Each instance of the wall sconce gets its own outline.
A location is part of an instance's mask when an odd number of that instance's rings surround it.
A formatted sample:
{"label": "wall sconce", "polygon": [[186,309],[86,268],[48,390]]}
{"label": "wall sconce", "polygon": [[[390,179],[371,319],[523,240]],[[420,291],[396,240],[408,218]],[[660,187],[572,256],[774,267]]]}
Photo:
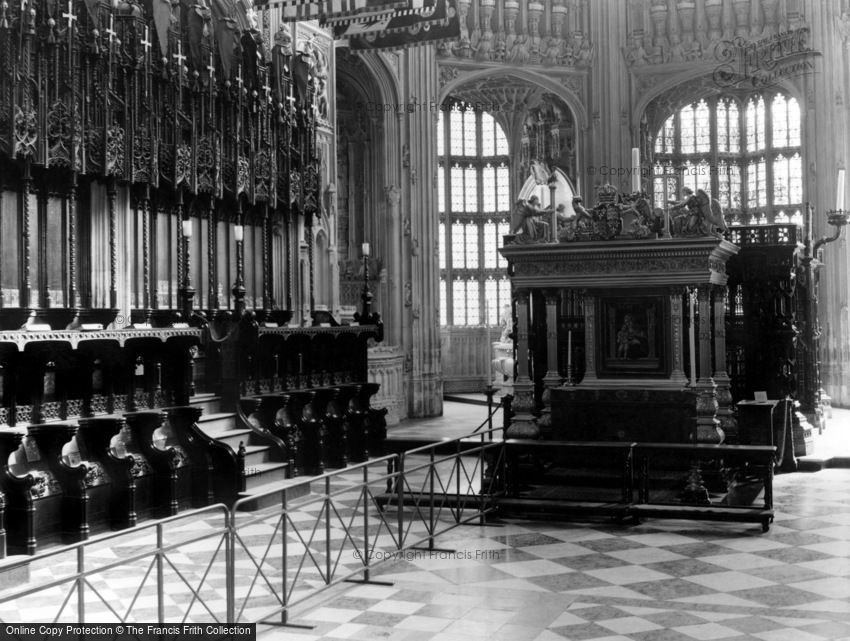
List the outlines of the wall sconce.
{"label": "wall sconce", "polygon": [[193,236],[193,224],[191,219],[186,219],[181,222],[182,228],[182,233],[184,238],[189,239]]}
{"label": "wall sconce", "polygon": [[234,233],[234,238],[236,242],[243,242],[244,238],[244,225],[238,224],[233,227]]}

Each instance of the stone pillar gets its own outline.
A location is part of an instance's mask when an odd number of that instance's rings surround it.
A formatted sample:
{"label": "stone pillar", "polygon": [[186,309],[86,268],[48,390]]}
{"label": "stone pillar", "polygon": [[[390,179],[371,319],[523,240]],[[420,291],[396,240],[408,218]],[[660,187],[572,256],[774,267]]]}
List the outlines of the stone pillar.
{"label": "stone pillar", "polygon": [[737,443],[738,439],[737,421],[734,415],[731,390],[731,381],[727,371],[726,352],[725,314],[728,297],[728,288],[724,286],[714,286],[714,309],[714,381],[716,385],[716,397],[718,405],[717,416],[719,420],[721,429],[730,443]]}
{"label": "stone pillar", "polygon": [[551,412],[551,389],[560,385],[561,381],[558,370],[558,309],[560,296],[558,290],[547,290],[544,292],[546,308],[547,371],[543,380],[544,388],[542,399],[543,406],[541,415],[538,422],[543,438],[550,436],[552,427]]}
{"label": "stone pillar", "polygon": [[538,438],[540,434],[540,429],[533,414],[534,406],[534,384],[529,375],[529,360],[530,356],[529,341],[529,300],[530,296],[528,290],[518,290],[514,293],[515,297],[516,320],[517,324],[516,375],[514,386],[514,398],[512,404],[514,415],[506,432],[507,438]]}
{"label": "stone pillar", "polygon": [[[409,257],[412,304],[410,310],[411,333],[409,346],[411,357],[410,396],[411,404],[409,415],[420,417],[442,415],[443,384],[440,362],[439,290],[437,192],[436,187],[436,120],[428,109],[415,109],[403,114],[403,123],[410,152],[406,189],[402,189],[411,225],[409,241]],[[427,104],[438,97],[438,69],[435,49],[426,47],[419,47],[406,51],[402,59],[405,72],[404,101],[408,104]]]}
{"label": "stone pillar", "polygon": [[669,293],[670,315],[670,337],[672,353],[672,368],[670,380],[677,383],[680,383],[683,387],[687,385],[688,381],[683,369],[683,320],[682,297],[683,291],[681,287],[675,287],[670,289]]}
{"label": "stone pillar", "polygon": [[716,416],[718,407],[716,396],[716,386],[712,378],[711,361],[711,326],[710,285],[703,284],[698,287],[697,294],[699,309],[699,343],[698,378],[694,387],[697,394],[696,406],[697,410],[696,431],[696,442],[701,443],[720,443],[723,439],[723,434]]}

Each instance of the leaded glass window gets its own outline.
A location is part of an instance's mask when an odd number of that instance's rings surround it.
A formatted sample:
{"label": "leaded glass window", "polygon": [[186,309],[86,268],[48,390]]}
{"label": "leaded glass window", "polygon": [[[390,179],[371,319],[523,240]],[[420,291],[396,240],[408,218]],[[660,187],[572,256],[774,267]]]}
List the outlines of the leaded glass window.
{"label": "leaded glass window", "polygon": [[502,306],[510,303],[510,283],[505,274],[507,263],[498,252],[503,236],[509,232],[511,195],[510,190],[508,144],[501,125],[490,115],[457,102],[450,109],[441,112],[437,129],[443,140],[437,149],[448,150],[439,157],[438,170],[438,198],[440,218],[439,236],[440,298],[440,322],[444,325],[498,324]]}
{"label": "leaded glass window", "polygon": [[669,201],[682,199],[682,188],[703,189],[718,199],[728,220],[734,224],[762,224],[778,221],[796,221],[793,212],[801,210],[804,201],[801,141],[801,112],[797,99],[779,90],[772,90],[742,99],[730,95],[707,98],[685,106],[667,118],[657,131],[653,144],[653,202],[656,207],[665,207]]}

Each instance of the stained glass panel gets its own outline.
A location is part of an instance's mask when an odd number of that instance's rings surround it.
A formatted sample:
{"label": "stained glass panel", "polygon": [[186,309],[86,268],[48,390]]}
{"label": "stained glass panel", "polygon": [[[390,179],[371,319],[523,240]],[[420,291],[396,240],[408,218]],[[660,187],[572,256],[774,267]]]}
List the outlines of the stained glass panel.
{"label": "stained glass panel", "polygon": [[451,244],[452,248],[451,263],[452,267],[457,269],[466,267],[464,260],[465,258],[465,227],[463,223],[456,222],[451,225]]}
{"label": "stained glass panel", "polygon": [[445,176],[445,168],[441,163],[437,170],[437,181],[438,203],[438,212],[442,215],[445,211],[445,206],[446,204],[445,199],[446,195]]}
{"label": "stained glass panel", "polygon": [[496,169],[489,163],[482,168],[482,194],[483,204],[482,211],[487,213],[496,211],[496,200],[497,196],[496,181]]}
{"label": "stained glass panel", "polygon": [[695,131],[694,108],[689,105],[680,111],[680,151],[684,154],[695,153]]}
{"label": "stained glass panel", "polygon": [[801,117],[799,103],[795,98],[791,97],[787,100],[788,112],[788,145],[798,147],[801,145]]}
{"label": "stained glass panel", "polygon": [[723,152],[728,152],[729,140],[728,104],[726,101],[725,101],[720,101],[716,106],[717,139],[718,151]]}
{"label": "stained glass panel", "polygon": [[746,120],[747,152],[762,151],[765,147],[765,105],[763,97],[759,97],[757,101],[751,98],[747,105]]}
{"label": "stained glass panel", "polygon": [[476,223],[468,223],[465,227],[465,239],[466,269],[478,269],[479,265],[479,233],[480,226]]}
{"label": "stained glass panel", "polygon": [[762,207],[766,206],[768,204],[767,195],[766,172],[766,163],[764,158],[762,158],[756,163],[757,179],[758,201],[757,206]]}
{"label": "stained glass panel", "polygon": [[773,142],[773,147],[783,147],[788,146],[788,115],[787,102],[784,95],[778,93],[774,98],[771,107],[772,130]]}
{"label": "stained glass panel", "polygon": [[801,154],[797,153],[789,159],[789,200],[791,204],[801,203],[803,200],[803,187],[802,164]]}
{"label": "stained glass panel", "polygon": [[795,223],[797,225],[802,227],[803,223],[803,218],[802,214],[800,210],[796,210],[794,214],[791,217],[791,222]]}
{"label": "stained glass panel", "polygon": [[438,226],[438,236],[439,240],[438,243],[439,265],[439,269],[447,269],[446,260],[446,240],[445,236],[446,230],[446,224],[441,222]]}
{"label": "stained glass panel", "polygon": [[747,203],[748,207],[753,208],[758,206],[757,183],[757,174],[755,161],[750,161],[747,166]]}
{"label": "stained glass panel", "polygon": [[488,220],[484,225],[484,256],[483,267],[486,269],[493,269],[497,268],[498,262],[498,251],[499,241],[497,226],[492,220]]}
{"label": "stained glass panel", "polygon": [[476,121],[475,112],[468,108],[464,113],[464,155],[469,156],[475,156],[477,153],[477,142]]}
{"label": "stained glass panel", "polygon": [[675,116],[670,116],[663,125],[656,140],[655,151],[658,153],[674,153],[675,133]]}
{"label": "stained glass panel", "polygon": [[437,119],[437,156],[443,156],[445,147],[444,135],[446,112],[440,112],[440,113]]}
{"label": "stained glass panel", "polygon": [[510,281],[506,276],[499,280],[499,304],[500,314],[505,305],[511,306],[511,286]]}
{"label": "stained glass panel", "polygon": [[495,146],[495,122],[489,114],[484,113],[481,120],[482,126],[482,156],[492,156],[496,155]]}
{"label": "stained glass panel", "polygon": [[449,118],[450,130],[449,134],[450,138],[450,153],[453,155],[461,155],[463,152],[464,132],[463,125],[463,114],[456,105],[449,113]]}
{"label": "stained glass panel", "polygon": [[451,322],[455,325],[468,325],[466,312],[467,308],[466,303],[466,291],[465,282],[458,277],[452,284],[453,317]]}
{"label": "stained glass panel", "polygon": [[440,324],[444,326],[448,324],[448,319],[447,312],[448,314],[447,301],[447,284],[444,278],[441,278],[439,284],[439,304]]}
{"label": "stained glass panel", "polygon": [[[510,226],[508,222],[501,222],[498,224],[497,237],[497,244],[501,247],[503,237],[509,233]],[[507,260],[502,255],[497,253],[497,268],[502,269],[506,269],[508,265]]]}
{"label": "stained glass panel", "polygon": [[450,183],[451,195],[451,212],[460,212],[464,211],[464,192],[463,169],[456,164],[451,167],[450,173],[451,185]]}
{"label": "stained glass panel", "polygon": [[465,212],[478,213],[478,172],[476,168],[470,165],[464,170],[465,178]]}
{"label": "stained glass panel", "polygon": [[729,144],[728,145],[728,151],[731,153],[740,153],[740,143],[739,112],[737,102],[731,100],[728,105]]}
{"label": "stained glass panel", "polygon": [[507,139],[501,126],[495,126],[496,152],[497,155],[508,155],[509,151]]}
{"label": "stained glass panel", "polygon": [[480,313],[481,311],[479,295],[479,281],[471,278],[466,281],[466,313],[467,317],[466,322],[467,325],[476,325],[480,323]]}
{"label": "stained glass panel", "polygon": [[789,197],[789,160],[781,154],[774,160],[773,166],[774,180],[773,190],[774,204],[779,205],[786,205],[790,204]]}
{"label": "stained glass panel", "polygon": [[696,150],[699,154],[709,152],[711,148],[710,125],[710,114],[708,105],[705,100],[701,100],[697,106],[695,112]]}
{"label": "stained glass panel", "polygon": [[510,206],[509,187],[510,187],[508,167],[503,163],[496,169],[497,191],[497,207],[499,212],[505,212],[510,210]]}
{"label": "stained glass panel", "polygon": [[494,278],[490,277],[484,283],[485,306],[486,316],[485,324],[491,326],[495,326],[499,324],[499,311],[500,307],[498,302],[499,298],[498,283]]}

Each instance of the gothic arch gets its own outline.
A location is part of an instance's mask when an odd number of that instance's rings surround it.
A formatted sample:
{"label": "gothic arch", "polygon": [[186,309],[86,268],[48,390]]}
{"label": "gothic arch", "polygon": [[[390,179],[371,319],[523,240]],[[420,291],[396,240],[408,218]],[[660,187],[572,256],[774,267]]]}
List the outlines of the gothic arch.
{"label": "gothic arch", "polygon": [[[710,96],[723,95],[737,95],[742,97],[760,91],[720,87],[710,72],[696,78],[685,72],[676,75],[655,85],[644,95],[639,100],[634,110],[635,122],[642,122],[646,118],[646,127],[650,135],[654,134],[668,116],[688,104]],[[763,89],[776,88],[795,98],[801,106],[805,103],[803,92],[797,84],[787,79],[783,80]],[[801,114],[805,123],[805,109],[801,109]]]}
{"label": "gothic arch", "polygon": [[464,85],[493,76],[507,76],[532,86],[536,86],[549,92],[561,99],[571,109],[578,131],[586,131],[590,125],[587,111],[580,97],[572,90],[549,77],[528,69],[514,69],[502,67],[497,67],[478,70],[463,74],[449,81],[440,88],[438,103],[441,104],[449,96],[459,91]]}

